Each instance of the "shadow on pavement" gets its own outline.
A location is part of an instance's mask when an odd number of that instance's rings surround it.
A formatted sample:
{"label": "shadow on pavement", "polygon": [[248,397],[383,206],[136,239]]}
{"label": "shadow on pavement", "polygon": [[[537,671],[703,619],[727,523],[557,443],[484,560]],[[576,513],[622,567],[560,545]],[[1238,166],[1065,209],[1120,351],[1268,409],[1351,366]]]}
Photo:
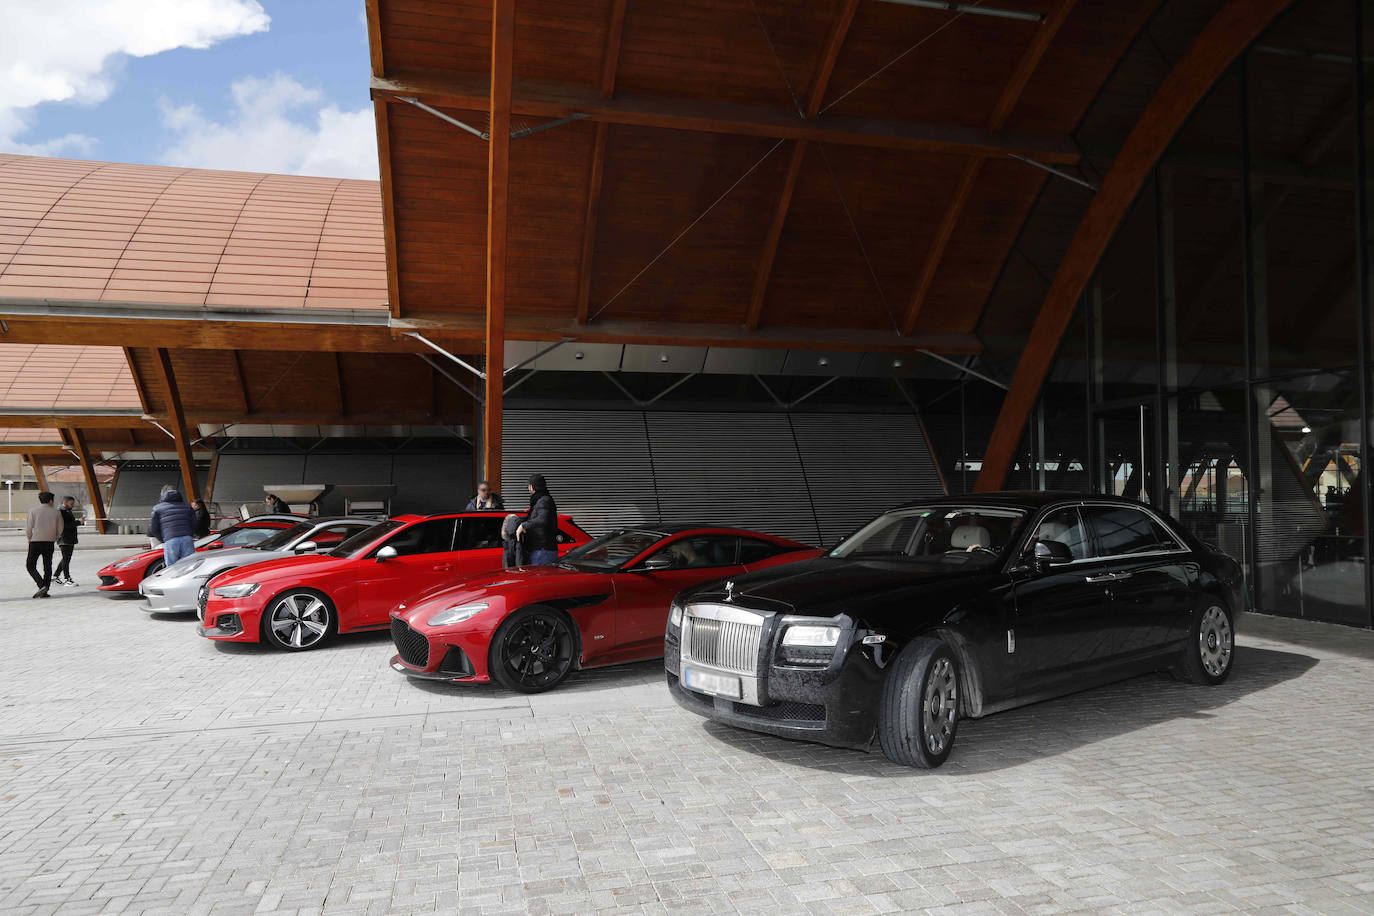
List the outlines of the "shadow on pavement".
{"label": "shadow on pavement", "polygon": [[[667,693],[662,683],[663,662],[660,658],[646,661],[622,664],[573,672],[562,684],[545,694],[530,695],[508,690],[490,683],[450,683],[408,678],[414,687],[428,693],[440,695],[451,695],[456,691],[480,691],[482,696],[494,698],[511,698],[530,697],[532,703],[537,703],[536,696],[565,696],[641,686],[660,687]],[[406,676],[397,672],[398,677]]]}
{"label": "shadow on pavement", "polygon": [[975,720],[961,720],[954,752],[944,766],[936,771],[899,768],[885,760],[876,744],[872,752],[834,748],[753,733],[706,719],[704,729],[713,739],[758,756],[805,767],[874,776],[917,776],[929,773],[951,776],[991,772],[1042,759],[1176,719],[1212,718],[1214,711],[1244,697],[1303,676],[1318,663],[1316,659],[1299,653],[1241,646],[1231,678],[1219,687],[1205,687],[1177,682],[1165,673],[1150,674]]}
{"label": "shadow on pavement", "polygon": [[[320,647],[306,651],[311,654],[325,653],[359,646],[391,644],[390,632],[386,628],[356,633],[336,634],[327,639]],[[228,654],[285,654],[285,651],[265,642],[250,643],[209,640],[219,650]],[[159,615],[174,619],[173,615]]]}

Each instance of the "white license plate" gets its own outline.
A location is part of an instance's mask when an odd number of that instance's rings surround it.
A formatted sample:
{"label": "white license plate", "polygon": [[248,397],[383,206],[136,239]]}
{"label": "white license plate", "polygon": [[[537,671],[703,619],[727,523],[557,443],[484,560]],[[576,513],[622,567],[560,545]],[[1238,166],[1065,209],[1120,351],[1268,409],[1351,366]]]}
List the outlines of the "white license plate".
{"label": "white license plate", "polygon": [[685,667],[683,673],[683,682],[688,688],[702,692],[740,700],[742,695],[741,682],[740,678],[713,673]]}

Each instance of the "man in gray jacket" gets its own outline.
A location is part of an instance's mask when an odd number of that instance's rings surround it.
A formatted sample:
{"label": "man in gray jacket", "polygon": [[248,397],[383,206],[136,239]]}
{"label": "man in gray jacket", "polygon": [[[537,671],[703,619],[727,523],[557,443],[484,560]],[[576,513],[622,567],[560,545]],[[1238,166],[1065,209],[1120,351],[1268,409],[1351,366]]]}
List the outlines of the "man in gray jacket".
{"label": "man in gray jacket", "polygon": [[[33,598],[48,598],[51,581],[54,546],[64,530],[64,521],[60,512],[54,505],[54,493],[45,490],[38,494],[39,504],[30,509],[27,515],[25,530],[28,547],[26,567],[38,588]],[[38,561],[42,558],[43,574],[38,574]]]}

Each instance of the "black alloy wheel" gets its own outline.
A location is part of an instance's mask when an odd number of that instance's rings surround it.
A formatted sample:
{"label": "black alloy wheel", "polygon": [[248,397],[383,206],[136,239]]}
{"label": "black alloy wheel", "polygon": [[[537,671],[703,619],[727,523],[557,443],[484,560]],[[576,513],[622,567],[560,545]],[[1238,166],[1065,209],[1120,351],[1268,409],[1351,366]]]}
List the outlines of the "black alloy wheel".
{"label": "black alloy wheel", "polygon": [[577,641],[572,625],[566,616],[554,609],[542,606],[533,606],[517,611],[505,620],[497,630],[489,651],[489,671],[492,678],[503,687],[522,693],[539,693],[553,688],[563,681],[572,670],[577,651]]}
{"label": "black alloy wheel", "polygon": [[892,665],[885,682],[879,708],[878,736],[884,753],[893,762],[906,766],[933,769],[943,764],[951,753],[957,733],[960,704],[960,673],[954,653],[942,640],[932,637],[917,637],[904,647]]}
{"label": "black alloy wheel", "polygon": [[1189,636],[1184,646],[1182,656],[1173,670],[1178,679],[1195,684],[1213,686],[1221,684],[1228,678],[1233,666],[1235,653],[1234,630],[1231,614],[1222,600],[1206,594],[1202,600],[1199,610],[1194,613]]}

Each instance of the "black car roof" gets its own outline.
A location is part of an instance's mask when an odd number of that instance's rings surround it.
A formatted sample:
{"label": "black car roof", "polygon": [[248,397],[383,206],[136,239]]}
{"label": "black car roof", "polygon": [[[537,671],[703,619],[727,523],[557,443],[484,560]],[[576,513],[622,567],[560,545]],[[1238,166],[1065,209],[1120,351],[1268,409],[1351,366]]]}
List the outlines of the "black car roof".
{"label": "black car roof", "polygon": [[1068,501],[1090,500],[1097,502],[1110,502],[1134,506],[1143,505],[1137,501],[1121,497],[1070,491],[998,491],[947,496],[913,501],[892,508],[896,509],[936,505],[961,504],[999,506],[1036,510],[1047,505]]}

